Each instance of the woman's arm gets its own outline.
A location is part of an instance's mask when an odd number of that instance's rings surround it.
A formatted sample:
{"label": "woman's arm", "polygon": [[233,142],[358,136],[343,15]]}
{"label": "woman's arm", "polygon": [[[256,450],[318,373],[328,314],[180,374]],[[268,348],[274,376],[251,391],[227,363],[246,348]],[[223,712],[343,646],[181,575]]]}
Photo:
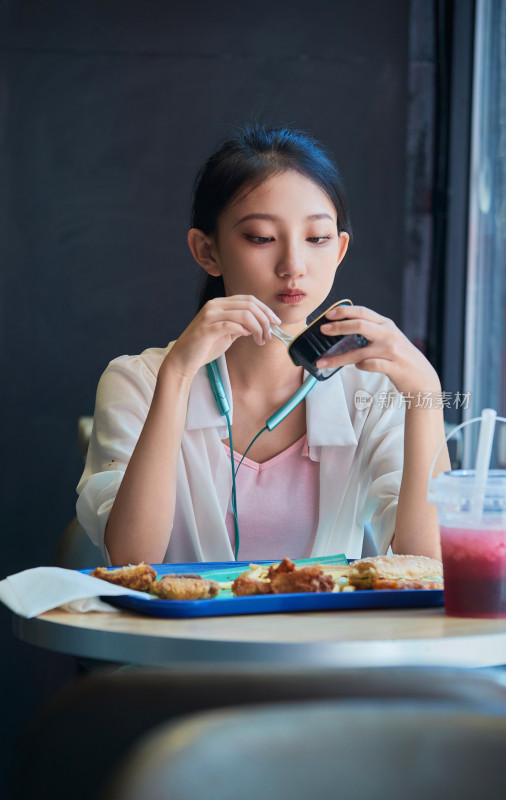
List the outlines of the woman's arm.
{"label": "woman's arm", "polygon": [[270,309],[254,297],[238,295],[210,300],[185,330],[170,350],[160,368],[150,408],[111,509],[105,533],[105,542],[112,564],[136,563],[142,560],[151,563],[162,563],[168,546],[175,512],[177,467],[186,417],[189,392],[194,375],[205,364],[221,355],[240,336],[253,336],[260,346],[267,340],[271,323],[280,321]]}
{"label": "woman's arm", "polygon": [[[391,321],[364,307],[336,307],[328,315],[333,321],[322,326],[323,332],[334,334],[360,333],[368,339],[368,347],[318,362],[318,366],[333,367],[353,363],[361,370],[382,373],[388,376],[398,391],[405,396],[406,408],[404,442],[404,462],[392,548],[395,552],[440,557],[439,531],[436,508],[426,500],[430,468],[437,449],[445,439],[443,412],[437,402],[441,387],[436,371],[422,354]],[[447,448],[442,447],[433,475],[450,468]],[[419,395],[429,398],[428,407],[416,403]]]}
{"label": "woman's arm", "polygon": [[[399,496],[395,530],[392,546],[394,553],[419,554],[441,559],[441,552],[437,512],[437,508],[426,500],[430,468],[436,452],[445,437],[443,411],[437,408],[418,407],[412,402],[412,408],[406,407],[403,474]],[[434,468],[434,476],[444,470],[451,469],[447,449],[443,447]],[[437,394],[431,396],[434,404]]]}
{"label": "woman's arm", "polygon": [[150,409],[110,512],[105,535],[105,543],[113,565],[118,564],[137,563],[142,560],[148,563],[162,563],[168,545],[175,509],[176,471],[185,419],[191,379],[182,379],[171,370],[168,356],[159,375]]}

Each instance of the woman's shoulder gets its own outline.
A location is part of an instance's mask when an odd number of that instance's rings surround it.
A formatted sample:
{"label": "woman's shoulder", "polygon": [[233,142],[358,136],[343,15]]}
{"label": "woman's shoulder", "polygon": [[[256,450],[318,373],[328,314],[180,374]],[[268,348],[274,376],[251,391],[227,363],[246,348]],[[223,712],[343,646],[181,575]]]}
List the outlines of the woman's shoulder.
{"label": "woman's shoulder", "polygon": [[156,378],[161,365],[175,342],[170,342],[166,347],[154,347],[148,348],[138,354],[131,355],[129,354],[120,355],[109,362],[104,374],[112,372],[133,373],[146,371]]}
{"label": "woman's shoulder", "polygon": [[149,348],[136,355],[125,354],[117,357],[110,361],[100,378],[97,390],[97,400],[106,404],[110,403],[117,399],[128,396],[136,397],[141,396],[148,400],[152,397],[156,384],[157,375],[163,361],[173,344],[173,341],[165,347],[155,347]]}

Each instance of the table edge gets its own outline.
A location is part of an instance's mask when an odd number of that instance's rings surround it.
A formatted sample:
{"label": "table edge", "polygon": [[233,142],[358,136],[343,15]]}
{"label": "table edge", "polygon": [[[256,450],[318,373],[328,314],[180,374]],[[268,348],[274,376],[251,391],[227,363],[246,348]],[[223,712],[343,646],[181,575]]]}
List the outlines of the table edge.
{"label": "table edge", "polygon": [[114,631],[75,627],[63,623],[36,617],[28,619],[13,613],[13,632],[16,637],[29,644],[73,656],[113,662],[133,663],[144,666],[218,665],[269,665],[294,664],[298,666],[317,667],[423,666],[465,667],[480,668],[506,664],[506,632],[435,638],[368,640],[329,642],[280,643],[251,641],[215,640],[178,637],[160,637],[150,634],[142,635],[142,649],[136,634]]}

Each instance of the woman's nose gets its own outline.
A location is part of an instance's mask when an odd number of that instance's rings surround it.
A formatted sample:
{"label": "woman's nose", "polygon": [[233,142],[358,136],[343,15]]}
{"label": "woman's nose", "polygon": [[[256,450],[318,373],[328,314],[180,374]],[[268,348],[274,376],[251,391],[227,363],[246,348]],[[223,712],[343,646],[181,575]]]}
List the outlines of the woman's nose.
{"label": "woman's nose", "polygon": [[279,276],[285,276],[294,277],[306,275],[306,266],[300,249],[295,246],[287,246],[281,255],[278,262],[276,271]]}

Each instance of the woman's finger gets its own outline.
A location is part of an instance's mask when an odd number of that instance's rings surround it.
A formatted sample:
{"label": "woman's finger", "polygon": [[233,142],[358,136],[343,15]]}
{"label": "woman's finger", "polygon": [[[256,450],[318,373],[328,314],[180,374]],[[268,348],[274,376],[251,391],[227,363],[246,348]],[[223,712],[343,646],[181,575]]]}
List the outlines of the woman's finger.
{"label": "woman's finger", "polygon": [[209,328],[209,332],[213,334],[213,338],[219,339],[224,336],[231,336],[234,340],[242,336],[253,336],[252,331],[238,321],[230,319],[226,319],[222,320],[217,320],[212,323]]}
{"label": "woman's finger", "polygon": [[270,331],[271,324],[277,324],[281,321],[278,316],[263,303],[253,296],[242,296],[238,295],[224,298],[217,298],[216,301],[211,307],[213,312],[218,313],[223,313],[228,316],[235,311],[242,311],[247,312],[255,319],[262,329],[262,342],[258,341],[259,345],[269,340],[271,336]]}
{"label": "woman's finger", "polygon": [[229,322],[242,327],[250,334],[252,335],[256,343],[260,346],[264,344],[268,337],[264,328],[255,315],[249,309],[246,308],[242,309],[228,310],[221,312],[216,312],[210,321],[210,331],[215,330],[216,323],[225,323]]}
{"label": "woman's finger", "polygon": [[352,364],[357,366],[362,362],[374,358],[382,358],[386,363],[388,360],[383,349],[373,343],[369,343],[368,345],[362,348],[354,348],[344,353],[328,357],[323,357],[316,362],[316,367],[321,368],[330,369],[345,366]]}
{"label": "woman's finger", "polygon": [[357,319],[362,319],[381,324],[392,322],[389,319],[366,307],[362,306],[355,306],[341,305],[333,308],[326,312],[325,317],[330,320]]}
{"label": "woman's finger", "polygon": [[320,329],[323,334],[334,336],[352,334],[361,334],[370,341],[374,341],[383,336],[387,329],[377,323],[366,320],[362,318],[357,318],[352,320],[344,320],[332,322],[326,322],[321,325]]}
{"label": "woman's finger", "polygon": [[224,309],[233,308],[248,308],[260,318],[265,317],[269,325],[274,324],[281,324],[281,319],[267,305],[252,295],[235,295],[227,297],[217,298],[209,302],[216,304],[216,306]]}
{"label": "woman's finger", "polygon": [[[374,341],[381,342],[383,346],[390,347],[396,341],[400,342],[405,340],[405,336],[391,320],[377,315],[379,321],[371,319],[367,316],[358,316],[352,319],[343,319],[330,322],[324,322],[321,326],[322,333],[333,336],[352,334],[361,334],[370,342]],[[375,315],[375,312],[371,312],[371,316]]]}
{"label": "woman's finger", "polygon": [[260,308],[266,313],[270,320],[276,324],[280,324],[281,320],[270,307],[253,295],[236,295],[230,296],[225,299],[232,301],[238,300],[243,302],[252,303],[256,305]]}

